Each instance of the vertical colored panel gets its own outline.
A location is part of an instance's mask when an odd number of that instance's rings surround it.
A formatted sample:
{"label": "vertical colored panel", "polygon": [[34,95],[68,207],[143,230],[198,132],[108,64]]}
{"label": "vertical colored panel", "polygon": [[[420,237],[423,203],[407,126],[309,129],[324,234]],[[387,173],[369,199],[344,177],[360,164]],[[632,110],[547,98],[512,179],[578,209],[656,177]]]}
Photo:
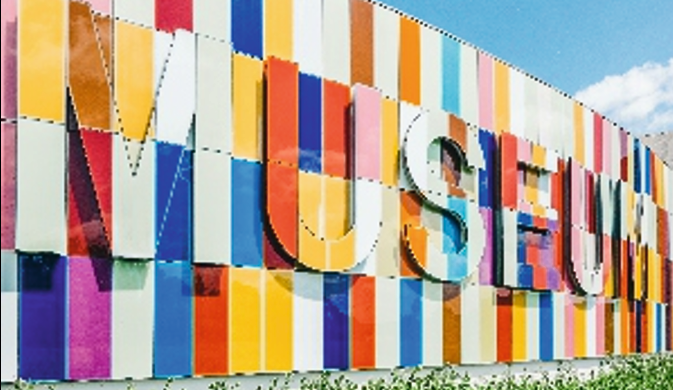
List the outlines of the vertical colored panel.
{"label": "vertical colored panel", "polygon": [[293,312],[294,316],[293,323],[293,369],[300,371],[319,370],[323,369],[323,332],[324,328],[323,303],[324,290],[323,285],[323,274],[300,272],[294,272]]}
{"label": "vertical colored panel", "polygon": [[329,369],[345,369],[349,367],[350,349],[349,320],[349,299],[350,279],[349,275],[341,274],[323,274],[323,280],[324,284],[323,319],[324,355],[323,353],[324,368]]}
{"label": "vertical colored panel", "polygon": [[277,1],[265,1],[264,6],[265,19],[264,30],[264,41],[265,57],[274,56],[286,60],[291,60],[293,53],[293,0],[281,0]]}
{"label": "vertical colored panel", "polygon": [[287,372],[293,370],[293,323],[294,319],[293,306],[294,282],[293,284],[293,271],[278,270],[265,272],[265,345],[266,349],[265,356],[265,371],[280,372]]}
{"label": "vertical colored panel", "polygon": [[353,276],[351,280],[351,311],[350,324],[352,337],[351,348],[351,366],[354,368],[376,368],[375,352],[376,342],[376,319],[375,315],[376,311],[376,282],[375,278],[367,276]]}
{"label": "vertical colored panel", "polygon": [[254,269],[230,268],[229,272],[230,280],[230,328],[229,339],[230,353],[230,373],[242,373],[259,371],[261,366],[261,304],[260,288],[261,276],[260,270]]}
{"label": "vertical colored panel", "polygon": [[405,278],[399,279],[400,287],[400,362],[401,366],[406,367],[416,366],[422,364],[423,348],[423,329],[422,325],[423,313],[422,299],[423,295],[423,286],[421,280]]}
{"label": "vertical colored panel", "polygon": [[367,85],[373,85],[374,81],[373,72],[373,58],[374,54],[373,47],[373,5],[365,0],[350,0],[350,40],[351,64],[350,68],[351,72],[350,80],[351,84],[361,83]]}
{"label": "vertical colored panel", "polygon": [[513,291],[512,304],[512,358],[513,361],[525,361],[527,358],[527,344],[531,341],[527,338],[534,337],[531,333],[529,336],[529,330],[527,324],[527,291]]}
{"label": "vertical colored panel", "polygon": [[4,119],[7,118],[16,118],[17,114],[16,110],[17,106],[17,33],[18,28],[17,17],[17,4],[18,0],[8,0],[1,2],[0,30],[3,38],[0,41],[0,74],[0,117]]}
{"label": "vertical colored panel", "polygon": [[400,40],[393,37],[400,37],[400,28],[399,15],[394,11],[384,7],[374,7],[374,74],[374,86],[381,90],[384,96],[397,100],[398,94],[399,78],[400,48]]}
{"label": "vertical colored panel", "polygon": [[442,35],[437,29],[426,26],[420,27],[421,65],[420,72],[421,86],[421,105],[428,108],[438,108],[442,106],[442,60],[441,56],[442,48]]}
{"label": "vertical colored panel", "polygon": [[263,28],[263,19],[262,0],[232,0],[232,43],[235,50],[259,58],[263,58],[263,38],[262,34]]}
{"label": "vertical colored panel", "polygon": [[17,196],[16,198],[17,184],[17,125],[3,122],[0,126],[0,173],[1,177],[0,182],[0,208],[1,212],[0,227],[0,249],[14,249],[15,247]]}
{"label": "vertical colored panel", "polygon": [[461,115],[460,108],[460,45],[458,41],[448,36],[442,36],[442,108],[446,111],[453,113],[457,115]]}
{"label": "vertical colored panel", "polygon": [[155,294],[154,285],[155,275],[154,270],[155,262],[149,261],[144,262],[136,261],[115,260],[113,264],[112,321],[112,377],[116,379],[132,378],[146,378],[152,376],[153,359],[154,309],[154,300]]}
{"label": "vertical colored panel", "polygon": [[225,375],[228,371],[228,356],[229,298],[228,267],[214,266],[196,265],[193,270],[194,274],[194,365],[194,375]]}
{"label": "vertical colored panel", "polygon": [[555,327],[553,304],[553,295],[549,292],[544,292],[539,294],[539,318],[540,340],[540,345],[539,356],[542,361],[551,361],[554,357],[554,338],[558,331]]}
{"label": "vertical colored panel", "polygon": [[479,123],[479,91],[478,66],[477,62],[478,54],[474,48],[465,44],[460,44],[460,113],[462,118],[468,123],[475,125]]}
{"label": "vertical colored panel", "polygon": [[[324,0],[322,3],[322,44],[321,42],[323,72],[322,74],[325,79],[334,80],[340,83],[346,84],[350,84],[350,62],[351,52],[349,27],[350,29],[350,2],[339,0]],[[376,10],[381,7],[375,7]]]}
{"label": "vertical colored panel", "polygon": [[[298,144],[299,109],[298,102],[299,75],[297,65],[270,57],[267,61],[267,85],[266,89],[267,101],[267,110],[266,159],[274,161],[281,161],[290,164],[293,168],[298,166],[299,153]],[[325,116],[328,108],[327,101],[328,95],[326,90],[325,97]],[[326,117],[325,123],[326,131],[328,121]]]}
{"label": "vertical colored panel", "polygon": [[158,261],[155,266],[156,271],[155,294],[154,356],[154,377],[169,377],[191,375],[192,371],[193,336],[192,331],[192,277],[191,264],[187,262],[170,262]]}
{"label": "vertical colored panel", "polygon": [[306,74],[300,73],[299,76],[299,144],[300,148],[299,163],[299,168],[304,171],[320,173],[322,168],[322,82],[320,78]]}
{"label": "vertical colored panel", "polygon": [[323,87],[323,127],[323,167],[322,172],[330,176],[345,177],[349,176],[349,168],[351,144],[350,133],[350,88],[346,85],[336,83],[328,80],[324,80]]}
{"label": "vertical colored panel", "polygon": [[[293,24],[294,28],[293,33],[293,45],[294,62],[298,64],[301,71],[313,75],[322,75],[323,65],[322,57],[323,49],[323,32],[322,23],[323,19],[322,2],[309,0],[295,0],[294,5]],[[347,34],[346,30],[342,33]]]}
{"label": "vertical colored panel", "polygon": [[206,1],[194,1],[193,0],[194,26],[194,32],[200,34],[206,35],[228,43],[231,42],[231,13],[232,11],[231,0],[227,0],[214,2]]}
{"label": "vertical colored panel", "polygon": [[179,260],[184,261],[191,260],[192,254],[191,248],[192,202],[192,178],[193,156],[191,151],[182,146],[157,141],[156,146],[157,169],[155,226],[156,242],[156,258],[162,260]]}
{"label": "vertical colored panel", "polygon": [[43,379],[66,379],[66,286],[67,258],[56,255],[29,255],[19,254],[20,265],[19,342],[19,377],[32,380]]}
{"label": "vertical colored panel", "polygon": [[260,208],[261,202],[261,164],[235,159],[232,162],[232,226],[236,228],[232,230],[232,252],[231,256],[233,265],[258,267],[262,267],[262,217]]}
{"label": "vertical colored panel", "polygon": [[443,288],[443,359],[445,363],[459,364],[462,360],[461,357],[462,339],[461,316],[462,309],[461,294],[461,289],[459,285],[444,283]]}
{"label": "vertical colored panel", "polygon": [[400,28],[399,81],[399,99],[416,105],[420,105],[420,75],[421,71],[420,66],[420,25],[416,22],[405,17],[399,18]]}
{"label": "vertical colored panel", "polygon": [[115,18],[129,21],[135,24],[139,24],[144,26],[153,27],[154,25],[155,13],[154,11],[155,1],[144,1],[140,2],[135,0],[115,0],[112,8]]}
{"label": "vertical colored panel", "polygon": [[494,128],[493,115],[494,100],[493,85],[494,61],[491,57],[484,53],[479,52],[478,57],[478,71],[479,93],[479,126],[489,129],[494,129],[497,133],[501,129]]}
{"label": "vertical colored panel", "polygon": [[586,345],[587,341],[586,308],[587,304],[585,298],[576,298],[573,303],[574,317],[574,357],[587,357],[587,349]]}
{"label": "vertical colored panel", "polygon": [[512,291],[501,289],[496,291],[497,297],[497,320],[498,324],[497,329],[497,342],[498,346],[497,351],[497,358],[498,362],[511,362],[513,359],[512,353],[513,343],[512,319],[513,320],[512,308],[513,302],[513,295]]}
{"label": "vertical colored panel", "polygon": [[380,93],[374,89],[356,85],[355,90],[355,159],[355,176],[358,178],[366,178],[376,180],[380,180],[381,126],[381,100]]}
{"label": "vertical colored panel", "polygon": [[70,257],[68,263],[69,303],[68,322],[69,326],[68,331],[69,344],[68,357],[69,379],[82,379],[109,378],[111,373],[111,309],[112,265],[110,260],[78,257]]}
{"label": "vertical colored panel", "polygon": [[155,28],[165,31],[172,32],[179,29],[192,30],[193,11],[192,6],[192,0],[155,0]]}
{"label": "vertical colored panel", "polygon": [[18,62],[19,114],[23,116],[34,117],[64,123],[65,91],[66,18],[66,2],[51,0],[39,0],[27,2],[22,0],[19,4],[19,17],[21,21],[18,28]]}
{"label": "vertical colored panel", "polygon": [[0,301],[1,317],[0,315],[1,352],[0,381],[5,382],[13,381],[18,377],[19,331],[19,285],[19,270],[18,257],[16,253],[2,250],[1,254],[0,265]]}
{"label": "vertical colored panel", "polygon": [[[509,81],[510,67],[501,61],[496,61],[494,64],[493,74],[494,80],[494,91],[493,95],[495,100],[494,103],[495,116],[494,121],[494,128],[496,132],[511,132],[510,125],[510,79]],[[516,109],[522,109],[520,106]]]}
{"label": "vertical colored panel", "polygon": [[381,105],[381,159],[380,163],[381,167],[381,181],[385,184],[392,187],[397,185],[398,171],[399,168],[397,163],[399,147],[398,130],[398,107],[397,102],[386,98],[382,100]]}
{"label": "vertical colored panel", "polygon": [[[263,98],[263,69],[261,61],[238,54],[233,54],[233,127],[234,131],[233,140],[233,153],[235,157],[261,160],[263,109],[264,105]],[[240,0],[241,3],[246,1]]]}

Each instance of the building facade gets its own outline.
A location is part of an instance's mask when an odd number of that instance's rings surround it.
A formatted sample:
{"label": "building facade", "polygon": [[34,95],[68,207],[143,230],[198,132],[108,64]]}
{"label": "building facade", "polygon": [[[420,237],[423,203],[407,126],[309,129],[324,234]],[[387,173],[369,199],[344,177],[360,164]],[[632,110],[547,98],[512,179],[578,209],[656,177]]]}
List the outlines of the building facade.
{"label": "building facade", "polygon": [[133,0],[2,0],[2,383],[17,379],[68,380],[217,376],[274,372],[371,369],[574,359],[672,350],[673,288],[673,170],[635,136],[558,90],[459,39],[386,6],[362,0]]}

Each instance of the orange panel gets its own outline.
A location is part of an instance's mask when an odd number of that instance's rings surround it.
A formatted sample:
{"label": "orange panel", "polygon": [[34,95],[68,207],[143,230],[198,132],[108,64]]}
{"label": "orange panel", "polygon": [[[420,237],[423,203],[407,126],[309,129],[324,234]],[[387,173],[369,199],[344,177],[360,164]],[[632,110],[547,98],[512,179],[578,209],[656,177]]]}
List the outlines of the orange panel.
{"label": "orange panel", "polygon": [[420,25],[416,22],[403,16],[400,20],[400,66],[399,77],[400,99],[413,104],[420,105],[420,29]]}
{"label": "orange panel", "polygon": [[267,133],[266,138],[267,150],[266,159],[285,162],[298,167],[299,144],[298,137],[298,66],[290,62],[280,60],[272,57],[268,59],[266,68],[267,84]]}
{"label": "orange panel", "polygon": [[221,266],[212,266],[196,265],[194,271],[194,375],[223,375],[228,373],[228,268]]}
{"label": "orange panel", "polygon": [[351,48],[351,84],[359,83],[367,85],[373,85],[373,5],[367,1],[363,0],[350,0],[350,9],[351,21],[350,26]]}
{"label": "orange panel", "polygon": [[445,363],[459,364],[461,360],[461,289],[460,285],[445,283],[443,286],[443,333],[444,337],[443,342],[443,359]]}
{"label": "orange panel", "polygon": [[350,147],[349,130],[350,129],[349,122],[350,88],[346,85],[331,81],[325,80],[323,86],[324,91],[323,100],[324,98],[323,107],[324,112],[323,125],[323,152],[324,154],[323,159],[324,163],[323,172],[328,175],[342,177],[349,177],[348,168],[348,156]]}
{"label": "orange panel", "polygon": [[352,368],[375,368],[376,345],[375,292],[375,278],[368,276],[356,276],[352,278],[351,298],[352,302],[351,317],[352,341]]}

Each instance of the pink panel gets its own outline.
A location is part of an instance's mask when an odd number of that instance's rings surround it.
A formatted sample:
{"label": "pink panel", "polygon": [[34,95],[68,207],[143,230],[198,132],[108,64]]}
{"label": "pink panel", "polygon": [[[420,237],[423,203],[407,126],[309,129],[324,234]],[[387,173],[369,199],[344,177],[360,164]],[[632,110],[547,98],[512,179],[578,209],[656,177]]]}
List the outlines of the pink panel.
{"label": "pink panel", "polygon": [[92,9],[97,12],[102,14],[109,15],[111,14],[111,0],[87,0],[87,2],[91,4]]}
{"label": "pink panel", "polygon": [[178,29],[182,29],[192,31],[193,22],[193,16],[192,0],[155,0],[155,20],[156,28],[164,31],[173,32]]}
{"label": "pink panel", "polygon": [[70,257],[69,262],[69,379],[102,379],[110,377],[111,367],[111,298],[112,264],[110,260],[102,259],[93,259],[82,257]]}
{"label": "pink panel", "polygon": [[380,180],[380,129],[381,107],[381,98],[380,94],[377,90],[360,85],[355,85],[355,138],[356,142],[355,149],[356,170],[355,173],[356,177],[371,178],[369,179]]}
{"label": "pink panel", "polygon": [[574,357],[575,354],[574,349],[574,308],[571,295],[566,293],[565,298],[565,351],[566,357]]}
{"label": "pink panel", "polygon": [[596,352],[599,356],[605,354],[605,298],[601,296],[596,297],[596,337]]}
{"label": "pink panel", "polygon": [[16,0],[2,0],[0,20],[1,35],[0,44],[1,48],[0,55],[0,112],[2,118],[15,118],[17,105],[16,101],[17,81],[16,65],[17,45],[17,13]]}
{"label": "pink panel", "polygon": [[479,106],[480,126],[489,129],[493,129],[493,59],[483,53],[480,52],[478,58],[478,72],[479,94]]}
{"label": "pink panel", "polygon": [[14,249],[15,245],[16,202],[16,124],[10,123],[2,123],[1,128],[1,153],[0,157],[1,165],[1,236],[1,249]]}
{"label": "pink panel", "polygon": [[603,133],[603,119],[599,113],[594,113],[593,123],[594,139],[594,168],[596,173],[603,173]]}

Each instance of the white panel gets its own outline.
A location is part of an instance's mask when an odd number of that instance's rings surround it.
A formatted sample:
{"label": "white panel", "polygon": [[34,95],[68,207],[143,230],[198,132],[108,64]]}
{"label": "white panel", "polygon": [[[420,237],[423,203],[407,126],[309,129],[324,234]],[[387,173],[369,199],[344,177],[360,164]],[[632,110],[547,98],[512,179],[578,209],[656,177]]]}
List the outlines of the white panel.
{"label": "white panel", "polygon": [[516,212],[503,207],[502,212],[503,234],[504,235],[503,240],[504,251],[503,256],[503,270],[504,284],[508,286],[518,286],[518,267],[517,238],[518,234],[517,229],[517,216]]}
{"label": "white panel", "polygon": [[141,25],[149,27],[154,27],[155,0],[115,0],[112,8],[115,18]]}
{"label": "white panel", "polygon": [[293,52],[295,57],[295,61],[299,64],[300,71],[315,75],[322,76],[322,2],[313,0],[295,0],[293,17],[294,22],[293,39]]}
{"label": "white panel", "polygon": [[376,330],[376,360],[377,368],[391,368],[398,367],[400,363],[400,295],[399,280],[394,278],[377,277],[376,280],[376,302],[375,306]]}
{"label": "white panel", "polygon": [[227,154],[209,151],[196,150],[194,160],[194,199],[193,234],[194,262],[225,264],[230,264],[231,239],[231,157]]}
{"label": "white panel", "polygon": [[[323,76],[327,79],[337,81],[344,84],[350,84],[350,24],[349,1],[339,0],[323,0],[322,30],[324,35],[323,36],[322,46]],[[380,7],[373,6],[375,9]],[[313,1],[319,4],[319,1]]]}
{"label": "white panel", "polygon": [[[399,59],[399,15],[389,9],[379,6],[374,6],[373,24],[374,34],[374,61],[374,86],[382,91],[384,96],[394,99],[398,99],[398,81]],[[440,90],[440,85],[436,87]]]}
{"label": "white panel", "polygon": [[586,333],[585,337],[586,343],[586,357],[595,357],[596,355],[596,314],[596,297],[592,296],[586,296]]}
{"label": "white panel", "polygon": [[563,151],[563,132],[565,129],[563,119],[563,96],[556,91],[549,89],[550,96],[551,112],[551,121],[549,130],[550,132],[550,149],[555,151],[557,154],[562,155]]}
{"label": "white panel", "polygon": [[622,327],[621,314],[622,309],[620,300],[616,299],[613,302],[613,354],[618,355],[622,354],[621,347],[622,343],[621,336],[622,332],[621,325]]}
{"label": "white panel", "polygon": [[231,105],[231,46],[227,43],[220,42],[209,38],[199,37],[197,43],[197,82],[196,105],[195,140],[197,150],[203,148],[230,153],[232,144]]}
{"label": "white panel", "polygon": [[526,121],[525,119],[524,138],[534,143],[539,143],[539,134],[538,130],[540,125],[538,115],[538,82],[533,79],[529,76],[526,76],[524,80],[524,104]]}
{"label": "white panel", "polygon": [[554,336],[553,338],[554,342],[554,359],[563,359],[566,357],[565,350],[565,337],[566,333],[565,326],[565,293],[558,293],[554,292],[552,295],[553,300]]}
{"label": "white panel", "polygon": [[532,361],[539,360],[540,342],[540,330],[539,316],[540,318],[539,309],[539,293],[531,291],[526,291],[526,328],[527,352],[526,359]]}
{"label": "white panel", "polygon": [[513,68],[509,68],[510,82],[510,131],[518,137],[523,137],[525,124],[524,84],[525,76],[517,70]]}
{"label": "white panel", "polygon": [[[399,107],[399,118],[398,123],[399,129],[398,138],[400,141],[400,149],[403,150],[404,145],[408,130],[417,119],[422,112],[420,108],[401,101],[398,107]],[[404,160],[405,154],[401,152],[399,155],[400,162],[399,163],[400,168],[399,171],[398,185],[400,189],[407,190],[413,189],[412,187]]]}
{"label": "white panel", "polygon": [[3,383],[13,381],[17,378],[18,370],[18,268],[17,257],[15,253],[10,251],[2,251],[1,256],[1,281],[0,292],[1,300],[0,304],[1,312],[1,370],[0,379]]}
{"label": "white panel", "polygon": [[439,31],[425,26],[421,26],[421,100],[422,106],[429,108],[440,108],[442,104],[441,98],[442,86],[442,71],[441,67],[442,55],[441,36]]}
{"label": "white panel", "polygon": [[296,371],[314,371],[323,369],[323,284],[322,275],[302,272],[295,272],[294,278],[293,311],[294,311],[293,348],[294,364],[292,368]]}
{"label": "white panel", "polygon": [[615,181],[620,179],[621,169],[621,149],[619,128],[614,122],[611,126],[610,132],[612,130],[611,143],[611,153],[613,177]]}
{"label": "white panel", "polygon": [[584,137],[584,146],[585,168],[592,171],[594,170],[594,135],[593,116],[593,112],[589,109],[583,106],[583,115]]}
{"label": "white panel", "polygon": [[461,364],[481,363],[481,322],[480,313],[481,309],[480,300],[480,289],[478,285],[468,285],[462,288],[461,295],[461,315],[460,319],[461,323]]}
{"label": "white panel", "polygon": [[195,34],[182,30],[176,30],[173,43],[160,84],[156,104],[156,138],[161,141],[179,145],[187,146],[187,139],[191,128],[196,101],[196,90],[195,85],[196,67]]}
{"label": "white panel", "polygon": [[193,0],[194,28],[194,32],[218,39],[227,42],[231,42],[231,0]]}
{"label": "white panel", "polygon": [[443,285],[439,283],[427,281],[423,280],[423,300],[422,304],[423,310],[423,361],[422,365],[426,367],[439,367],[443,366]]}
{"label": "white panel", "polygon": [[66,163],[65,126],[51,123],[20,119],[18,123],[17,146],[17,204],[16,227],[16,247],[23,251],[42,251],[66,254]]}
{"label": "white panel", "polygon": [[460,62],[460,111],[463,119],[470,124],[478,124],[479,113],[478,90],[477,53],[476,49],[461,43]]}
{"label": "white panel", "polygon": [[113,271],[111,350],[111,375],[113,379],[136,378],[152,378],[154,311],[154,261],[143,262],[135,261],[114,260]]}
{"label": "white panel", "polygon": [[399,270],[400,266],[399,262],[400,244],[400,205],[400,195],[397,189],[383,186],[381,203],[384,210],[382,224],[378,243],[376,247],[376,259],[375,259],[377,270],[375,275],[380,276],[392,277],[399,275]]}
{"label": "white panel", "polygon": [[563,151],[562,156],[566,159],[570,157],[574,157],[575,145],[574,116],[574,105],[573,100],[565,96],[562,96],[562,114],[561,112],[563,124],[562,130],[563,140]]}
{"label": "white panel", "polygon": [[174,35],[170,33],[158,30],[154,30],[153,47],[153,82],[154,91],[158,91],[161,82],[166,70],[172,46],[174,43]]}
{"label": "white panel", "polygon": [[[154,224],[155,168],[155,142],[147,142],[143,144],[126,140],[120,135],[114,135],[113,140],[113,237],[113,253],[115,257],[134,258],[154,258]],[[138,150],[143,149],[139,153],[140,157],[137,166],[131,166],[127,157],[127,149]],[[135,155],[134,151],[131,155]]]}
{"label": "white panel", "polygon": [[537,84],[538,95],[537,102],[537,109],[539,128],[538,130],[539,134],[539,144],[548,149],[552,149],[552,140],[551,135],[553,131],[553,116],[551,96],[552,91],[546,86],[542,84]]}

